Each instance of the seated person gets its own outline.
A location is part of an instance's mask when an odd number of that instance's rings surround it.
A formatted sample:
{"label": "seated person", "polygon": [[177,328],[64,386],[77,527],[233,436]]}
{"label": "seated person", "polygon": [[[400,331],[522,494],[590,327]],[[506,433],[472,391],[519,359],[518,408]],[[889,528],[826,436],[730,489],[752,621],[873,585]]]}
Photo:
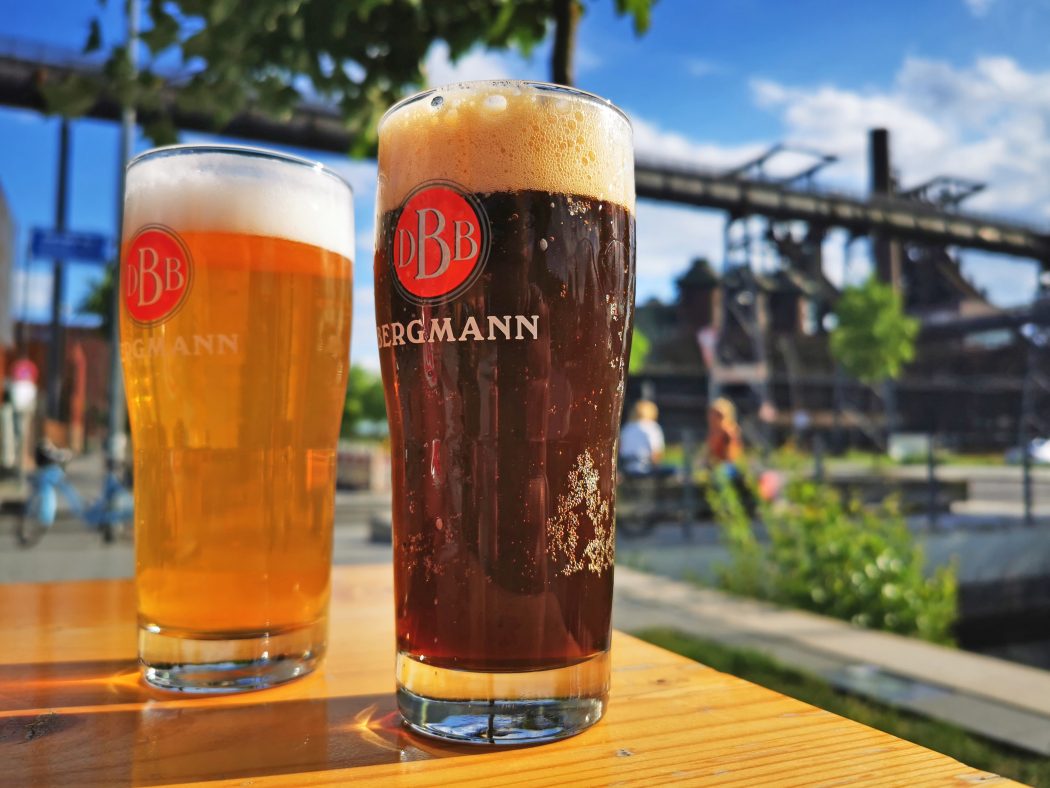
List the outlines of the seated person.
{"label": "seated person", "polygon": [[725,398],[718,398],[708,409],[708,429],[707,446],[708,462],[712,469],[720,471],[729,479],[734,479],[741,473],[738,466],[743,454],[740,428],[736,419],[736,410],[732,402]]}
{"label": "seated person", "polygon": [[634,477],[655,475],[664,476],[673,471],[660,465],[663,457],[665,447],[663,431],[657,421],[658,415],[658,408],[652,401],[642,399],[637,401],[633,406],[629,420],[621,429],[619,452],[621,469],[625,475]]}

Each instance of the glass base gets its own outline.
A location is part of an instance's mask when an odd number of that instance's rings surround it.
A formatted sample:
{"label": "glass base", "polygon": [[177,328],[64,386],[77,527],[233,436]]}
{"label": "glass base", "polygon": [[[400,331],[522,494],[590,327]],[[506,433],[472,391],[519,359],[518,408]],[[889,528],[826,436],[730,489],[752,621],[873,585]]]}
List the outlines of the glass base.
{"label": "glass base", "polygon": [[405,724],[417,732],[443,740],[492,745],[510,745],[548,742],[572,736],[595,724],[605,714],[609,682],[609,657],[607,652],[568,667],[519,673],[484,673],[443,669],[421,662],[404,653],[397,657],[398,705]]}
{"label": "glass base", "polygon": [[153,625],[139,625],[139,659],[145,682],[158,689],[192,693],[231,693],[269,688],[309,674],[319,663],[325,651],[327,630],[326,618],[307,626],[275,632],[225,634],[221,633],[197,633],[168,629]]}

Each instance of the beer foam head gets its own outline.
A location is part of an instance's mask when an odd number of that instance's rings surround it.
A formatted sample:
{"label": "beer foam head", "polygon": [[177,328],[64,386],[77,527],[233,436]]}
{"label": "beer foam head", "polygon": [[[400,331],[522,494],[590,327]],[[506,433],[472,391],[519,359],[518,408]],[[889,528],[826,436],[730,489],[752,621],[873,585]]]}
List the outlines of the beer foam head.
{"label": "beer foam head", "polygon": [[124,228],[125,240],[146,224],[163,224],[179,232],[209,231],[232,232],[281,238],[327,249],[352,260],[354,256],[354,223],[351,189],[339,176],[318,164],[300,158],[256,149],[230,146],[175,146],[145,153],[130,164],[126,180]]}
{"label": "beer foam head", "polygon": [[457,83],[418,94],[394,106],[379,123],[379,211],[384,212],[397,208],[414,188],[424,181],[439,179],[454,181],[472,192],[537,190],[578,195],[614,202],[633,210],[635,201],[632,132],[628,119],[608,101],[582,91],[541,83],[500,81]]}

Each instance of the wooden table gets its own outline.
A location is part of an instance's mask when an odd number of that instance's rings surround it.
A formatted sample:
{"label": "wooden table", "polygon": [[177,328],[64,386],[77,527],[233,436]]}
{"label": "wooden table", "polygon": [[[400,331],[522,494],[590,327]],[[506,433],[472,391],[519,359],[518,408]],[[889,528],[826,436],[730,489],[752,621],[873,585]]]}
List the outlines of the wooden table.
{"label": "wooden table", "polygon": [[607,784],[822,785],[862,782],[886,785],[1013,784],[917,746],[726,675],[619,633],[615,635],[613,689],[608,716],[597,726],[572,739],[546,745],[505,749],[445,744],[407,733],[399,724],[393,696],[392,577],[388,566],[336,568],[334,575],[330,653],[323,668],[307,678],[272,690],[233,696],[188,698],[153,691],[139,682],[136,664],[133,590],[129,580],[0,586],[0,785],[154,785],[222,780],[208,785],[303,786],[357,784],[439,785],[482,784],[519,785]]}

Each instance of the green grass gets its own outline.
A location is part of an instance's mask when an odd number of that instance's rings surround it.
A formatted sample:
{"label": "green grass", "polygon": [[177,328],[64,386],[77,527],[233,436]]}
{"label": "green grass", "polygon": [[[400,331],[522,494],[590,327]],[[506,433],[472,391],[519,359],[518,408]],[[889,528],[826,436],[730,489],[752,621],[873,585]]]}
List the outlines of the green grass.
{"label": "green grass", "polygon": [[[892,467],[906,465],[925,465],[927,461],[926,456],[918,456],[899,462],[895,461],[886,455],[878,453],[851,449],[839,457],[829,456],[826,461],[832,464],[840,462],[871,465],[878,467]],[[961,454],[945,450],[936,450],[936,461],[938,465],[961,466],[1002,466],[1006,465],[1004,453],[971,453]]]}
{"label": "green grass", "polygon": [[[846,463],[872,466],[876,468],[895,467],[903,465],[925,465],[926,457],[916,457],[900,463],[896,462],[886,455],[875,452],[852,449],[839,456],[825,454],[825,462],[831,465]],[[959,466],[1006,466],[1005,453],[974,453],[960,454],[945,450],[937,450],[938,465]],[[766,465],[788,471],[809,467],[812,462],[812,455],[807,451],[801,451],[789,446],[784,446],[773,451]],[[683,460],[683,448],[681,444],[671,444],[666,447],[663,463],[680,467]],[[693,467],[700,468],[701,462],[699,453]],[[753,463],[758,457],[757,453],[748,452]],[[703,449],[703,443],[697,445],[698,452]]]}
{"label": "green grass", "polygon": [[616,561],[617,565],[631,568],[643,572],[652,572],[651,560],[641,551],[624,550],[617,550]]}
{"label": "green grass", "polygon": [[665,449],[663,460],[664,463],[678,467],[682,466],[684,458],[683,446],[680,444],[669,444]]}
{"label": "green grass", "polygon": [[971,454],[958,454],[951,452],[937,452],[937,462],[942,465],[965,466],[973,465],[990,466],[1007,466],[1005,452],[995,453]]}
{"label": "green grass", "polygon": [[945,754],[971,766],[1034,785],[1050,787],[1050,760],[1009,748],[968,733],[951,725],[921,717],[874,702],[838,692],[822,680],[784,666],[774,660],[752,651],[728,647],[668,629],[650,629],[634,634],[645,640],[726,673],[731,674],[810,704]]}

